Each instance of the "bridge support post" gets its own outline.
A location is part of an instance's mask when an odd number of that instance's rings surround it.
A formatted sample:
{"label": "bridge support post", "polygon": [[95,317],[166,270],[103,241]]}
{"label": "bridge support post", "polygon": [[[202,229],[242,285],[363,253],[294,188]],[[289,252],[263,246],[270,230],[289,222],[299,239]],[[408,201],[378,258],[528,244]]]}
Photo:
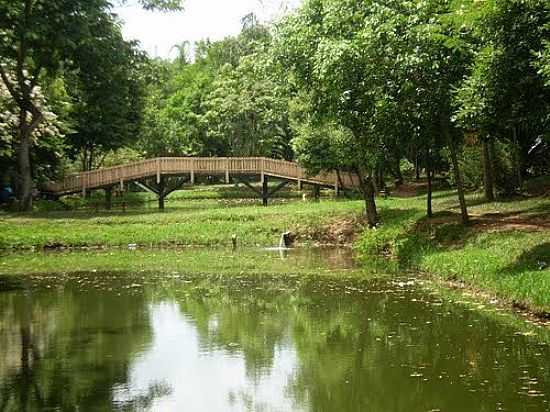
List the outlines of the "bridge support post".
{"label": "bridge support post", "polygon": [[268,186],[268,177],[264,175],[263,174],[262,183],[262,199],[263,205],[264,207],[268,206],[269,193]]}
{"label": "bridge support post", "polygon": [[316,202],[320,201],[320,186],[318,185],[314,185],[314,198]]}
{"label": "bridge support post", "polygon": [[302,180],[298,180],[298,190],[301,191],[303,190],[303,184]]}
{"label": "bridge support post", "polygon": [[165,201],[166,193],[165,189],[166,185],[165,178],[161,175],[159,180],[158,187],[158,198],[159,210],[163,211],[165,208]]}
{"label": "bridge support post", "polygon": [[105,209],[107,210],[111,210],[112,208],[112,200],[113,188],[114,187],[110,186],[106,188],[105,189]]}

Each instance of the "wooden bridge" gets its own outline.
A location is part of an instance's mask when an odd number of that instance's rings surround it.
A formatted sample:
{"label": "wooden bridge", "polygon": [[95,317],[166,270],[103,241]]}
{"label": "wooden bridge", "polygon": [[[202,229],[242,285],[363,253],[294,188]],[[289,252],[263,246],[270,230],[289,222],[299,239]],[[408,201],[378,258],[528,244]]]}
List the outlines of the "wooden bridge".
{"label": "wooden bridge", "polygon": [[[351,173],[337,172],[324,173],[316,176],[309,176],[304,168],[293,162],[260,157],[230,158],[166,157],[128,163],[124,165],[85,172],[69,176],[58,182],[52,182],[46,185],[45,191],[54,196],[58,196],[80,192],[85,195],[87,191],[102,189],[106,192],[106,207],[110,209],[113,189],[120,185],[122,191],[125,183],[134,182],[143,188],[158,195],[160,209],[164,209],[164,200],[171,193],[182,188],[186,184],[195,184],[197,177],[202,176],[212,177],[222,176],[227,184],[233,179],[244,184],[259,195],[265,206],[270,197],[290,182],[297,182],[300,187],[304,184],[313,185],[317,197],[321,187],[333,188],[337,193],[342,189],[358,188],[359,182],[357,176]],[[277,180],[278,184],[272,188],[267,184],[271,180]],[[251,184],[259,179],[261,189]]]}

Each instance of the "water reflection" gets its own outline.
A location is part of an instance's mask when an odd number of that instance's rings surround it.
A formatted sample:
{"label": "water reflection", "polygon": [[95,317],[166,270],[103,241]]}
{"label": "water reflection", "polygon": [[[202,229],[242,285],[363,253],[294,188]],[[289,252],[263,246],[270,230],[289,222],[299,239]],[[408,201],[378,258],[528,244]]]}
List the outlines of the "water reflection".
{"label": "water reflection", "polygon": [[351,280],[339,281],[287,276],[186,277],[178,275],[101,275],[88,273],[73,276],[70,280],[54,278],[33,281],[0,293],[0,411],[48,410],[261,411],[493,411],[549,411],[550,386],[550,349],[543,339],[519,334],[493,316],[452,305],[422,291],[412,282]]}
{"label": "water reflection", "polygon": [[[238,342],[221,343],[217,344],[204,341],[206,337],[199,332],[193,319],[182,314],[179,306],[174,303],[162,303],[151,307],[154,340],[149,350],[136,358],[131,368],[128,383],[115,389],[114,403],[123,402],[140,397],[155,382],[162,383],[173,390],[158,397],[151,405],[152,410],[164,411],[185,409],[190,411],[293,410],[301,410],[285,394],[285,387],[297,361],[293,350],[286,346],[279,346],[270,354],[269,367],[259,366],[257,370],[245,360]],[[219,325],[211,324],[211,332]]]}
{"label": "water reflection", "polygon": [[115,293],[106,291],[80,291],[75,287],[53,290],[25,290],[0,294],[0,348],[0,411],[15,411],[56,409],[69,410],[109,410],[111,406],[111,387],[118,382],[127,382],[127,372],[133,356],[147,346],[151,338],[150,325],[143,295],[119,296]]}

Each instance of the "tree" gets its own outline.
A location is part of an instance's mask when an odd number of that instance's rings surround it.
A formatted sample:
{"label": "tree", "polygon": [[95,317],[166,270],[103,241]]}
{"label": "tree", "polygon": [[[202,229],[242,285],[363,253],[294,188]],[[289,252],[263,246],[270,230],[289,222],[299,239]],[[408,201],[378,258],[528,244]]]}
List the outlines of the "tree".
{"label": "tree", "polygon": [[271,36],[267,27],[258,23],[257,18],[251,14],[244,18],[242,31],[237,37],[229,37],[219,42],[201,41],[196,46],[195,62],[191,63],[178,58],[175,62],[159,61],[154,62],[157,79],[149,88],[144,126],[138,147],[148,156],[171,155],[201,155],[205,156],[258,155],[291,158],[292,152],[290,146],[291,132],[288,125],[288,99],[285,81],[271,75],[269,50]]}
{"label": "tree", "polygon": [[[184,0],[138,0],[144,9],[148,10],[171,11],[178,11],[183,10],[184,4]],[[123,0],[124,3],[128,0]]]}
{"label": "tree", "polygon": [[291,133],[288,122],[288,100],[284,85],[270,78],[267,67],[261,64],[266,61],[266,56],[259,52],[248,56],[242,57],[238,68],[225,67],[220,73],[219,77],[213,84],[213,89],[209,95],[205,104],[207,110],[204,116],[204,121],[207,125],[209,138],[216,140],[222,144],[223,155],[238,156],[264,156],[291,159],[292,151],[290,147]]}
{"label": "tree", "polygon": [[111,15],[103,14],[89,25],[90,39],[78,45],[74,53],[77,70],[65,74],[72,99],[72,118],[74,131],[68,135],[72,156],[79,157],[82,163],[82,170],[86,171],[101,166],[103,157],[109,152],[130,144],[137,137],[141,125],[144,102],[144,78],[146,57],[139,51],[134,43],[124,41],[118,25]]}
{"label": "tree", "polygon": [[205,112],[205,100],[212,87],[213,75],[209,68],[202,62],[181,66],[177,63],[154,61],[152,70],[156,79],[149,85],[146,101],[143,126],[137,148],[143,152],[146,157],[159,156],[210,155],[218,153],[218,143],[209,140],[206,131],[206,126],[201,118]]}
{"label": "tree", "polygon": [[[316,124],[333,123],[348,130],[353,138],[349,143],[352,150],[351,157],[348,162],[352,170],[359,176],[361,192],[365,200],[367,216],[370,226],[375,226],[378,222],[373,181],[373,173],[380,144],[379,136],[373,133],[370,120],[374,111],[373,96],[370,84],[374,62],[366,60],[361,37],[365,16],[369,11],[370,1],[333,1],[312,0],[305,3],[296,15],[291,16],[280,26],[277,38],[281,64],[291,68],[298,87],[306,91],[306,95],[311,101],[309,105],[314,111]],[[334,159],[330,159],[325,166],[325,170],[334,166]]]}
{"label": "tree", "polygon": [[[50,101],[58,97],[50,90],[44,90],[40,87],[36,87],[34,91],[34,99],[44,118],[33,131],[30,138],[35,148],[32,158],[34,162],[45,166],[40,170],[42,175],[52,177],[52,169],[61,159],[66,146],[64,136],[68,126],[56,113],[56,106]],[[19,122],[18,109],[4,83],[0,82],[0,161],[4,166],[3,173],[8,173],[15,165],[13,161],[14,155],[17,149],[16,145],[17,133]],[[0,179],[7,179],[7,175],[0,175]],[[57,85],[50,85],[53,90]]]}
{"label": "tree", "polygon": [[[401,179],[398,165],[407,143],[422,144],[428,154],[438,135],[450,147],[453,159],[456,161],[460,134],[451,121],[451,90],[462,77],[467,56],[463,50],[460,38],[456,37],[443,17],[450,12],[450,3],[443,1],[431,1],[419,3],[357,1],[309,0],[296,15],[289,18],[279,29],[278,42],[281,63],[292,67],[297,87],[306,91],[318,124],[335,123],[348,130],[352,137],[348,144],[352,149],[346,163],[360,178],[362,193],[365,200],[369,225],[374,226],[378,220],[374,195],[377,177],[386,165],[392,168],[397,180]],[[459,167],[453,167],[458,186],[463,222],[468,220]],[[327,167],[335,167],[332,157],[327,163]]]}
{"label": "tree", "polygon": [[[74,52],[78,44],[85,43],[90,36],[89,25],[109,12],[110,4],[107,0],[26,0],[19,1],[0,0],[0,76],[18,110],[18,129],[15,141],[17,162],[17,193],[22,210],[30,210],[32,206],[32,188],[33,184],[31,163],[32,135],[45,117],[35,99],[35,92],[43,76],[55,74],[62,67],[69,68],[74,60]],[[178,0],[142,0],[141,4],[146,8],[167,10],[181,8],[182,2]]]}
{"label": "tree", "polygon": [[542,137],[548,133],[548,119],[550,95],[544,84],[544,61],[545,41],[550,35],[549,25],[550,13],[547,2],[540,0],[526,2],[517,0],[499,0],[478,5],[482,9],[474,25],[474,40],[477,44],[477,55],[470,73],[458,90],[456,99],[457,105],[456,118],[462,126],[476,133],[481,139],[483,144],[486,196],[491,201],[493,189],[494,163],[492,146],[497,140],[509,146],[515,168],[514,178],[506,179],[515,181],[515,188],[521,188],[523,180],[534,163],[534,148]]}

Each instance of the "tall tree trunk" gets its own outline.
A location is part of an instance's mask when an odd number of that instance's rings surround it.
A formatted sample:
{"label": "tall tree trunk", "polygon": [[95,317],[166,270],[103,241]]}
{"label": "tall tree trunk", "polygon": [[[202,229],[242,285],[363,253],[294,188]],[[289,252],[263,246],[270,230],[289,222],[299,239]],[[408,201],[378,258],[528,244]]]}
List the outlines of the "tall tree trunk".
{"label": "tall tree trunk", "polygon": [[391,168],[393,176],[394,174],[395,182],[395,186],[398,187],[402,185],[404,181],[403,175],[402,175],[400,167],[400,159],[395,160],[397,161],[392,162],[393,166]]}
{"label": "tall tree trunk", "polygon": [[372,176],[367,176],[358,169],[357,172],[359,178],[361,189],[362,194],[365,202],[367,219],[368,221],[369,227],[373,228],[377,226],[378,222],[378,215],[376,206],[375,195],[375,191],[374,184]]}
{"label": "tall tree trunk", "polygon": [[484,188],[485,200],[489,202],[495,202],[495,193],[494,170],[494,165],[493,158],[491,152],[491,138],[487,137],[487,138],[482,139],[482,152],[483,174]]}
{"label": "tall tree trunk", "polygon": [[456,184],[461,212],[461,220],[463,224],[467,224],[469,221],[469,217],[466,204],[463,177],[460,168],[458,158],[456,143],[451,135],[451,132],[448,118],[442,117],[441,119],[442,131],[449,148],[453,172],[454,177]]}
{"label": "tall tree trunk", "polygon": [[513,135],[514,149],[514,163],[515,163],[514,167],[516,172],[517,187],[520,191],[523,186],[522,162],[521,159],[521,149],[519,143],[517,128],[516,126],[513,126],[512,131]]}
{"label": "tall tree trunk", "polygon": [[377,185],[379,190],[384,190],[386,189],[385,176],[385,165],[383,162],[379,167],[377,171],[377,181],[378,181]]}
{"label": "tall tree trunk", "polygon": [[372,179],[371,178],[373,189],[375,194],[379,192],[380,188],[379,190],[378,182],[376,177],[377,175],[377,168],[374,168],[371,173]]}
{"label": "tall tree trunk", "polygon": [[419,181],[420,179],[420,154],[417,148],[415,146],[415,153],[414,158],[415,156],[415,162],[414,166],[415,170],[415,177],[416,181]]}
{"label": "tall tree trunk", "polygon": [[433,217],[432,199],[433,189],[432,181],[433,175],[431,157],[429,148],[426,151],[426,168],[428,184],[427,193],[427,215],[429,218]]}
{"label": "tall tree trunk", "polygon": [[30,157],[31,137],[32,130],[27,121],[27,111],[21,110],[19,121],[19,142],[17,148],[17,197],[20,203],[19,207],[21,211],[32,211],[32,193],[33,187],[31,161]]}

